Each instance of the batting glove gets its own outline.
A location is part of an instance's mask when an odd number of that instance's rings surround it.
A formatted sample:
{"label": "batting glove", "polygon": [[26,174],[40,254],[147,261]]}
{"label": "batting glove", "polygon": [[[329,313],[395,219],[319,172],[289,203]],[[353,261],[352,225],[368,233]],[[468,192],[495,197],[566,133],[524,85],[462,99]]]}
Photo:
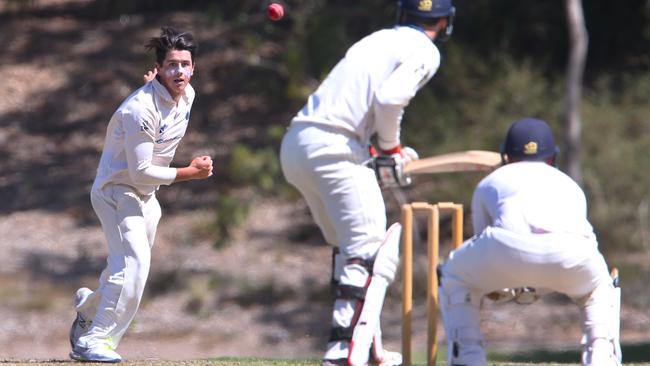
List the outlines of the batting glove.
{"label": "batting glove", "polygon": [[381,150],[381,152],[373,157],[372,166],[374,168],[379,185],[383,188],[392,187],[402,187],[410,185],[412,181],[410,176],[404,173],[404,167],[408,162],[419,159],[419,157],[416,151],[409,147],[402,147],[399,145],[394,148],[389,150]]}

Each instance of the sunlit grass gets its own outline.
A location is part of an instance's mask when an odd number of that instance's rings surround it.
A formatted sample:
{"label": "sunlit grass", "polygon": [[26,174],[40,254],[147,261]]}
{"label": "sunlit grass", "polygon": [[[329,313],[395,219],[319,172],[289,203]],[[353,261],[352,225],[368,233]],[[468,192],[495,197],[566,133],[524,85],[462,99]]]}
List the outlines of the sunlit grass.
{"label": "sunlit grass", "polygon": [[[292,360],[256,358],[218,358],[214,359],[210,359],[175,361],[148,360],[130,361],[125,361],[119,365],[147,366],[164,366],[171,365],[194,366],[299,366],[320,366],[320,360],[314,359]],[[580,366],[580,363],[560,363],[538,362],[489,362],[489,366],[520,366],[531,365],[560,366]],[[46,365],[58,365],[73,364],[80,365],[78,363],[61,360],[41,361],[37,362],[31,361],[0,361],[4,365],[18,365],[22,366],[27,365],[31,366]],[[626,365],[641,366],[650,366],[650,363],[625,363]],[[415,362],[412,366],[423,366],[427,363]],[[447,363],[438,361],[436,365],[445,366]],[[82,365],[105,365],[103,364],[85,363]]]}

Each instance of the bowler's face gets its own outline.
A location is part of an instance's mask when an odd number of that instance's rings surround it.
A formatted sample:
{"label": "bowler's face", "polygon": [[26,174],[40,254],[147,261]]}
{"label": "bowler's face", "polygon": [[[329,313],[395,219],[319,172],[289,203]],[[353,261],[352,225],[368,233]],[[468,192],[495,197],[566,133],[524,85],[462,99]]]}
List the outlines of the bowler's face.
{"label": "bowler's face", "polygon": [[157,64],[159,80],[166,88],[172,97],[177,100],[183,92],[186,87],[189,83],[194,70],[194,66],[190,51],[184,50],[172,50],[167,53],[162,65]]}

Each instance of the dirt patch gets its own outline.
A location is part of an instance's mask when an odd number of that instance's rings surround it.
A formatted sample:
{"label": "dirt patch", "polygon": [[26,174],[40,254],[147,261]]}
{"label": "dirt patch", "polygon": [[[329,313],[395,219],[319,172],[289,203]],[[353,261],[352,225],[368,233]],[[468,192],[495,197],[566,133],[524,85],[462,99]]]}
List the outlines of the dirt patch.
{"label": "dirt patch", "polygon": [[[304,242],[293,242],[286,236],[303,221],[308,226],[308,214],[299,220],[291,219],[306,209],[300,204],[266,202],[253,211],[243,230],[236,232],[236,241],[221,250],[214,250],[211,241],[183,236],[210,220],[210,212],[191,212],[163,217],[153,255],[152,275],[142,306],[131,328],[120,346],[120,351],[127,359],[152,359],[173,360],[228,356],[250,356],[284,358],[320,357],[328,332],[330,310],[328,296],[330,250],[315,236]],[[94,287],[105,256],[102,234],[98,225],[78,226],[70,216],[37,211],[17,213],[0,218],[0,231],[5,234],[0,259],[4,265],[0,274],[0,317],[5,320],[0,324],[0,359],[65,359],[69,350],[67,334],[73,316],[72,301],[74,290],[78,285]],[[490,346],[495,349],[518,350],[534,347],[577,348],[580,336],[577,307],[560,298],[524,306],[486,302],[483,311],[483,326]],[[396,285],[386,306],[382,321],[387,345],[393,350],[401,347],[401,318],[399,295]],[[633,342],[646,340],[650,317],[647,313],[624,307],[622,324],[624,341]],[[425,349],[426,318],[423,300],[419,299],[414,312],[414,349]],[[440,326],[439,333],[442,342],[444,332]]]}

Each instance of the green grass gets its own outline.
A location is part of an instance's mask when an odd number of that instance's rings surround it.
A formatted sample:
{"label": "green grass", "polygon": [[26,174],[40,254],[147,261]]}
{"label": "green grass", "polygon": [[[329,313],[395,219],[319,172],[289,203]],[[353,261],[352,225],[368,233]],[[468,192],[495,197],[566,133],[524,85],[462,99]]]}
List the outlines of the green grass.
{"label": "green grass", "polygon": [[[320,366],[320,359],[285,359],[220,357],[222,358],[177,361],[151,360],[128,360],[119,365],[146,366],[164,366],[171,365],[196,366]],[[556,366],[580,366],[579,361],[580,356],[578,350],[541,350],[509,354],[489,353],[489,366],[518,366],[533,365]],[[650,343],[642,343],[640,344],[627,344],[623,345],[624,364],[635,366],[650,366]],[[80,366],[100,365],[104,366],[106,364],[78,363],[67,360],[33,361],[6,361],[0,360],[1,365],[37,366],[42,365],[62,365],[66,364]],[[424,354],[414,352],[413,356],[414,360],[413,366],[422,366],[426,365]],[[443,347],[437,354],[437,365],[446,366],[446,352]]]}
{"label": "green grass", "polygon": [[[172,361],[149,360],[133,361],[126,361],[119,365],[146,366],[164,366],[171,365],[194,366],[300,366],[319,366],[321,361],[316,359],[296,360],[268,359],[262,358],[232,358],[220,358],[200,360]],[[67,364],[88,366],[93,365],[104,365],[106,364],[84,363],[83,364],[64,360],[38,361],[0,361],[0,364],[5,365],[35,366],[42,365],[63,365]],[[580,366],[580,363],[552,362],[497,362],[489,362],[489,366],[520,366],[533,365],[556,366]],[[650,363],[627,363],[626,361],[625,365],[640,366],[650,366]],[[423,366],[426,364],[417,362],[412,366]],[[445,361],[436,363],[440,366],[446,366]]]}
{"label": "green grass", "polygon": [[[525,352],[521,352],[508,354],[490,354],[489,359],[496,362],[502,361],[505,362],[518,362],[538,364],[560,364],[565,365],[575,363],[580,360],[580,354],[578,350],[555,350],[539,349]],[[622,344],[623,361],[625,365],[650,365],[650,343],[641,343],[637,344]],[[440,353],[437,358],[440,360]]]}

